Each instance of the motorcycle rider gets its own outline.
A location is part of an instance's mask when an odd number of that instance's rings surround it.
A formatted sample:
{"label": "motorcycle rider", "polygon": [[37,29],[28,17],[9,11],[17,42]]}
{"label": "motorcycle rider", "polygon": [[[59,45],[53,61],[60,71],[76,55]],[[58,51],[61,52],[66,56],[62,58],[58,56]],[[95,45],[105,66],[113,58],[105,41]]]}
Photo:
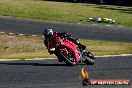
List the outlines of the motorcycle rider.
{"label": "motorcycle rider", "polygon": [[69,34],[65,32],[60,33],[58,32],[53,32],[53,29],[51,28],[45,28],[43,32],[43,34],[45,38],[44,43],[47,48],[49,53],[52,54],[53,52],[48,49],[48,42],[49,44],[52,40],[53,41],[54,34],[56,33],[62,38],[66,38],[71,41],[75,44],[80,48],[84,49],[87,47],[85,45],[81,44],[78,40],[78,39],[73,38],[72,35]]}

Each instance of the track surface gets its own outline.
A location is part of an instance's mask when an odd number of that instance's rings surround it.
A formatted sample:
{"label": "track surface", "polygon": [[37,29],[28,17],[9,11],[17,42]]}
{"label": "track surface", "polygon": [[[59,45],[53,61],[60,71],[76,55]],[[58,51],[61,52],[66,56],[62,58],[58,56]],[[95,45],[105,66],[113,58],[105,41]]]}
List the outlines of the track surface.
{"label": "track surface", "polygon": [[82,24],[72,24],[56,22],[41,21],[29,20],[21,20],[8,18],[4,18],[0,17],[0,31],[17,33],[32,34],[40,34],[42,35],[43,28],[48,27],[54,28],[56,30],[54,31],[62,32],[66,31],[67,32],[78,38],[89,39],[96,40],[100,40],[115,41],[132,42],[132,27],[122,27],[110,26],[108,27],[103,25],[97,26]]}
{"label": "track surface", "polygon": [[[104,57],[96,59],[96,64],[92,66],[82,65],[75,66],[71,67],[70,66],[66,66],[65,63],[60,63],[56,60],[26,61],[10,61],[0,62],[0,88],[83,88],[81,84],[81,80],[77,77],[81,76],[81,72],[80,71],[83,66],[89,71],[91,80],[92,79],[132,79],[132,63],[131,65],[132,60],[132,56],[127,56],[123,57],[110,57],[104,58]],[[51,27],[56,29],[54,30],[61,32],[65,31],[68,32],[76,37],[80,38],[89,39],[100,40],[115,41],[132,42],[132,28],[126,27],[117,27],[111,26],[113,27],[100,26],[96,26],[80,24],[71,24],[55,22],[44,22],[29,20],[20,20],[4,18],[0,18],[0,31],[17,33],[32,34],[42,34],[42,31],[43,27]],[[132,88],[132,85],[124,86],[121,85],[117,86],[112,85],[110,86],[107,85],[103,86],[95,85],[97,86],[91,85],[90,85],[86,88],[94,88],[92,87],[99,88],[125,88]]]}
{"label": "track surface", "polygon": [[[65,63],[59,63],[56,59],[52,60],[48,60],[32,61],[13,61],[9,62],[5,61],[6,62],[0,62],[0,88],[84,88],[81,84],[81,79],[80,81],[78,77],[81,76],[81,68],[84,66],[86,71],[87,69],[89,73],[91,79],[132,79],[132,63],[131,65],[132,60],[132,56],[126,56],[124,57],[113,57],[109,58],[109,57],[102,58],[98,58],[96,59],[96,63],[92,66],[82,65],[74,66],[66,66]],[[99,88],[132,88],[132,85],[102,85],[104,86],[98,85],[90,85],[85,88],[94,88],[92,87]]]}

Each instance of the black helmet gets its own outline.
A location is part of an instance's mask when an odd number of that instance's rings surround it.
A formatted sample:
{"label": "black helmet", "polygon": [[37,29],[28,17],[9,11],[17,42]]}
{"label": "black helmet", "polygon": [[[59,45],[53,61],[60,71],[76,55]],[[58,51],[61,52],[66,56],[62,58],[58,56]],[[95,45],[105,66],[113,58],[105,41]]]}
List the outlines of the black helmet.
{"label": "black helmet", "polygon": [[52,36],[53,35],[53,31],[52,28],[45,28],[43,32],[43,34],[45,37],[48,36]]}

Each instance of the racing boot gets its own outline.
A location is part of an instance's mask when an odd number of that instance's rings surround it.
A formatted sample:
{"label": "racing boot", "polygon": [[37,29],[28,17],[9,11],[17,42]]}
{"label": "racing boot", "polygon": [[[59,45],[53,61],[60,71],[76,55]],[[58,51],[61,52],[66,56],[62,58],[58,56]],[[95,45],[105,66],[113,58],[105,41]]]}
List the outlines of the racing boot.
{"label": "racing boot", "polygon": [[78,47],[84,50],[86,47],[85,45],[79,44],[78,43]]}
{"label": "racing boot", "polygon": [[76,46],[77,44],[79,48],[84,50],[86,47],[86,46],[82,44],[77,40],[76,41]]}

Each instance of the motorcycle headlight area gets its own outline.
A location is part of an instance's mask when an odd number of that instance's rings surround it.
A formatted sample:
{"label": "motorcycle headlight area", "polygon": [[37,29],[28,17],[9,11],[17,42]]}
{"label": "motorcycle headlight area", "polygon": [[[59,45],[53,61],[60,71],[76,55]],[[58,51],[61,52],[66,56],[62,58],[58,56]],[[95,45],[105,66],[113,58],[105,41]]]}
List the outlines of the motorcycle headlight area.
{"label": "motorcycle headlight area", "polygon": [[59,47],[61,44],[61,42],[57,42],[56,45],[56,47]]}

